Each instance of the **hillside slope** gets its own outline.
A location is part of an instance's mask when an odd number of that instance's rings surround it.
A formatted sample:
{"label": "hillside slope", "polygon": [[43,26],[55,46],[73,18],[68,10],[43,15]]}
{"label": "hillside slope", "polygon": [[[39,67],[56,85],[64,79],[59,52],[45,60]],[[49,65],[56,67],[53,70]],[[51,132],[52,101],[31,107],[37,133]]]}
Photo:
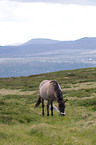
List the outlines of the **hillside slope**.
{"label": "hillside slope", "polygon": [[[48,145],[54,144],[56,145],[60,144],[61,145],[65,144],[76,145],[82,144],[84,145],[88,144],[89,145],[96,145],[96,68],[89,68],[87,69],[83,69],[67,71],[61,71],[57,72],[38,75],[34,75],[26,77],[0,78],[0,145],[13,145],[11,144],[20,145],[24,144],[31,145],[43,145],[41,144]],[[34,109],[34,106],[38,98],[39,94],[39,85],[41,81],[46,79],[53,79],[57,80],[61,87],[63,93],[64,99],[66,98],[69,100],[66,104],[66,115],[62,117],[59,113],[54,110],[54,116],[46,116],[46,101],[45,104],[45,116],[42,118],[41,111],[41,104],[38,108]],[[55,101],[54,104],[56,106],[59,104]]]}

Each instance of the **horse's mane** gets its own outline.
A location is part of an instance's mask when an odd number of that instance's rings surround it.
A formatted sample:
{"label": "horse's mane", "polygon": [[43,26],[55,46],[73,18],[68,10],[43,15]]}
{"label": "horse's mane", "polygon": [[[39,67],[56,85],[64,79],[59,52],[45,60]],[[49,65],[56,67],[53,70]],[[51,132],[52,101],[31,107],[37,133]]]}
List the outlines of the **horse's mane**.
{"label": "horse's mane", "polygon": [[52,80],[50,83],[52,84],[56,95],[57,102],[59,102],[63,100],[62,92],[59,86],[57,81],[56,80]]}

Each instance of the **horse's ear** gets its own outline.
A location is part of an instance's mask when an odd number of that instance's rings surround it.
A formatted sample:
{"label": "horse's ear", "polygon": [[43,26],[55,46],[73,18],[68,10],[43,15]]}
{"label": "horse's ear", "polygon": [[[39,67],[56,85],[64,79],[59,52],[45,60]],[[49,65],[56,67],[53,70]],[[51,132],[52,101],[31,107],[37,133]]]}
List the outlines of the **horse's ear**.
{"label": "horse's ear", "polygon": [[65,102],[64,103],[68,101],[68,99],[67,99],[63,101]]}

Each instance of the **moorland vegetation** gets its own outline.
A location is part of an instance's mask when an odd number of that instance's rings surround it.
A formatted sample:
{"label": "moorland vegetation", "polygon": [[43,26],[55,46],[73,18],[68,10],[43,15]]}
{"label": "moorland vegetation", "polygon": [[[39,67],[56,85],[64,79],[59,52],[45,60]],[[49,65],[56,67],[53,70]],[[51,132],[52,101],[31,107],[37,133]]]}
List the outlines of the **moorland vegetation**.
{"label": "moorland vegetation", "polygon": [[[57,145],[96,145],[96,68],[88,68],[86,69],[70,70],[49,73],[29,76],[25,77],[0,78],[0,145]],[[69,100],[66,104],[66,111],[65,109],[66,115],[64,116],[60,116],[59,113],[54,110],[54,116],[47,116],[45,110],[45,115],[43,118],[42,115],[41,106],[35,109],[34,110],[34,106],[36,102],[39,95],[39,91],[38,88],[41,81],[46,79],[50,80],[57,80],[60,85],[62,89],[64,99],[65,98]],[[57,102],[54,102],[54,105],[57,106]]]}

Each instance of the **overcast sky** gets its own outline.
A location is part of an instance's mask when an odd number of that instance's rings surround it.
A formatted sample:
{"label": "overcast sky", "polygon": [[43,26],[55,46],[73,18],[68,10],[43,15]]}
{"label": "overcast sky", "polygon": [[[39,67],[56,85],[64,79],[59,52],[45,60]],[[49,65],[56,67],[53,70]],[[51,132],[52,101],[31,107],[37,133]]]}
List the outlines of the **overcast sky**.
{"label": "overcast sky", "polygon": [[47,38],[59,40],[75,40],[84,37],[96,37],[96,0],[0,0],[0,45],[4,45],[18,43],[22,43],[27,41],[33,38]]}

